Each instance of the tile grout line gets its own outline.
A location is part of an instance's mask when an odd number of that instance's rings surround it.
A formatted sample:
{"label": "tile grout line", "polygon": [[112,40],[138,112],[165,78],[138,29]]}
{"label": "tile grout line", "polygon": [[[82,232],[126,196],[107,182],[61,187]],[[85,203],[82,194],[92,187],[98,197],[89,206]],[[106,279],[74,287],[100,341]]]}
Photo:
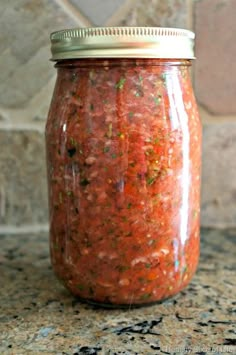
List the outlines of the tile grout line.
{"label": "tile grout line", "polygon": [[6,226],[0,225],[0,237],[1,239],[1,235],[11,235],[37,233],[48,233],[49,231],[49,225],[47,224],[37,224],[35,225],[14,226]]}
{"label": "tile grout line", "polygon": [[13,122],[8,122],[10,121],[4,122],[0,122],[0,131],[7,131],[8,133],[13,132],[20,131],[32,131],[42,133],[44,133],[45,129],[45,123],[44,121],[39,123],[26,123],[20,122],[22,123],[17,124]]}
{"label": "tile grout line", "polygon": [[117,22],[121,21],[123,17],[127,15],[132,6],[133,4],[134,6],[134,0],[126,0],[110,17],[105,23],[105,26],[113,26],[117,24]]}
{"label": "tile grout line", "polygon": [[78,23],[78,26],[84,27],[88,27],[92,26],[92,24],[87,17],[86,17],[79,11],[67,0],[54,0],[68,15]]}
{"label": "tile grout line", "polygon": [[187,24],[188,29],[193,30],[193,1],[191,0],[186,0],[186,4],[188,16],[187,17],[187,21],[186,26]]}

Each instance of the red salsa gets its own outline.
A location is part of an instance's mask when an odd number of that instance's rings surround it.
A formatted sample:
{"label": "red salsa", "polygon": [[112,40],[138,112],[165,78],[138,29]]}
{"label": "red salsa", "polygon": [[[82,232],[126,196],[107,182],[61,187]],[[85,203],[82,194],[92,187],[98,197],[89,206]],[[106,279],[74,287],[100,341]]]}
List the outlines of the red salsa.
{"label": "red salsa", "polygon": [[57,62],[58,76],[46,128],[50,213],[51,255],[53,267],[56,273],[70,291],[81,298],[99,303],[120,305],[143,304],[162,300],[175,294],[188,284],[196,270],[199,253],[199,212],[201,127],[189,73],[190,60],[141,59],[77,59]]}

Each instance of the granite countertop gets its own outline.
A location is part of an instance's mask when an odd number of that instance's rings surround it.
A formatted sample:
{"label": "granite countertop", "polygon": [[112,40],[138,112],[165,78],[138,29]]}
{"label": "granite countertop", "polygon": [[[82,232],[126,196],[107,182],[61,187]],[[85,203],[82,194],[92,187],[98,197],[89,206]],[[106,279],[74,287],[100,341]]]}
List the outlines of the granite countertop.
{"label": "granite countertop", "polygon": [[0,278],[1,285],[0,300],[0,354],[75,354],[146,354],[219,354],[236,353],[236,329],[235,325],[236,299],[235,275],[236,263],[236,231],[202,230],[202,240],[201,259],[197,273],[189,287],[175,297],[161,304],[143,308],[122,310],[104,309],[81,303],[68,293],[55,278],[51,268],[48,253],[48,238],[47,234],[0,236],[1,249],[0,254],[0,265],[1,269]]}

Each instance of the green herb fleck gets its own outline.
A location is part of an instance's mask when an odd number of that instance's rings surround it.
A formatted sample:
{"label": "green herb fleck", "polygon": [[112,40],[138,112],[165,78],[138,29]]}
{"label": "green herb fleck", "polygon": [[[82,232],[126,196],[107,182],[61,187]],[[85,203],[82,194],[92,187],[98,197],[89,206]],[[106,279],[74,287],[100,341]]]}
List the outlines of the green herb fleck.
{"label": "green herb fleck", "polygon": [[80,183],[81,186],[87,186],[90,182],[85,178],[81,180]]}
{"label": "green herb fleck", "polygon": [[145,266],[148,270],[149,269],[151,268],[151,264],[150,263],[146,263]]}
{"label": "green herb fleck", "polygon": [[121,78],[116,84],[116,86],[115,84],[116,89],[122,90],[124,86],[126,79],[125,78]]}
{"label": "green herb fleck", "polygon": [[151,185],[155,182],[156,178],[157,177],[149,177],[147,180],[147,184],[150,185]]}
{"label": "green herb fleck", "polygon": [[149,299],[151,297],[151,293],[147,293],[143,294],[140,298],[140,299],[145,300]]}
{"label": "green herb fleck", "polygon": [[73,137],[70,137],[69,141],[70,139],[70,144],[73,146],[77,146],[77,142]]}
{"label": "green herb fleck", "polygon": [[123,272],[130,269],[130,267],[128,266],[123,265],[119,265],[115,268],[120,272]]}
{"label": "green herb fleck", "polygon": [[155,144],[159,143],[160,139],[159,138],[155,138],[153,142]]}
{"label": "green herb fleck", "polygon": [[80,284],[79,285],[78,283],[77,288],[82,291],[83,290],[85,289],[84,285]]}
{"label": "green herb fleck", "polygon": [[90,105],[90,110],[93,111],[94,111],[94,104],[92,102]]}
{"label": "green herb fleck", "polygon": [[112,159],[113,159],[117,158],[117,154],[114,153],[111,155]]}
{"label": "green herb fleck", "polygon": [[117,136],[122,139],[124,139],[125,135],[124,137],[124,133],[120,132],[116,134],[118,135]]}
{"label": "green herb fleck", "polygon": [[60,205],[63,201],[63,197],[62,192],[59,192],[59,199]]}
{"label": "green herb fleck", "polygon": [[132,118],[134,115],[134,111],[133,113],[132,111],[128,113],[129,118]]}
{"label": "green herb fleck", "polygon": [[141,95],[139,91],[136,91],[135,94],[136,97],[140,97]]}
{"label": "green herb fleck", "polygon": [[159,95],[158,97],[154,97],[154,101],[156,105],[159,105],[161,101],[161,97]]}
{"label": "green herb fleck", "polygon": [[54,243],[53,246],[53,248],[57,251],[60,249],[58,244],[56,243]]}
{"label": "green herb fleck", "polygon": [[72,196],[73,195],[73,191],[68,191],[66,192],[67,196]]}
{"label": "green herb fleck", "polygon": [[132,203],[128,203],[127,208],[127,209],[131,209],[132,205]]}
{"label": "green herb fleck", "polygon": [[105,153],[109,152],[110,148],[109,146],[105,146],[103,150],[104,154]]}

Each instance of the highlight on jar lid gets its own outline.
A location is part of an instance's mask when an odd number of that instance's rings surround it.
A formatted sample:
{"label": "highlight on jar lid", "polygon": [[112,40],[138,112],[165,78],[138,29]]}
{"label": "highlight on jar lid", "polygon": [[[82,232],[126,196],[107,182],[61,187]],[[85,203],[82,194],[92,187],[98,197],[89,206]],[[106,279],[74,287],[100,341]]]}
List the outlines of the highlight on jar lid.
{"label": "highlight on jar lid", "polygon": [[97,27],[93,28],[81,28],[69,29],[53,32],[50,37],[51,41],[52,60],[55,61],[66,59],[87,58],[152,58],[175,59],[194,59],[194,42],[195,34],[189,30],[174,28],[148,27]]}

